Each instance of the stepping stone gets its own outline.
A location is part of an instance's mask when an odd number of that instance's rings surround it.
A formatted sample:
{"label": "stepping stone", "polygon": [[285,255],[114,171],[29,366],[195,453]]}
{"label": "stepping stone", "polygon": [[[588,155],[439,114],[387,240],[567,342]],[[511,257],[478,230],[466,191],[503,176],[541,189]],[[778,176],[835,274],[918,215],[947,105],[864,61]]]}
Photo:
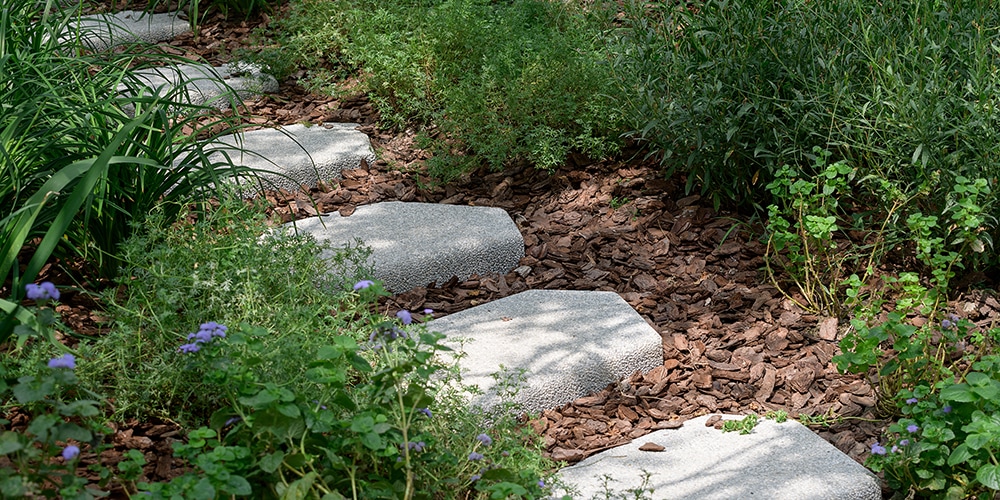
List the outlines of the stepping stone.
{"label": "stepping stone", "polygon": [[[129,10],[111,14],[103,14],[82,16],[78,24],[80,28],[82,41],[94,51],[104,51],[116,46],[132,43],[143,42],[152,44],[172,39],[176,36],[191,30],[189,22],[179,17],[176,13],[146,14],[142,12]],[[72,28],[62,36],[67,37],[76,36],[76,30]]]}
{"label": "stepping stone", "polygon": [[[258,94],[278,92],[278,83],[272,76],[262,73],[259,66],[247,64],[227,64],[217,67],[200,64],[178,64],[180,65],[136,70],[133,74],[151,90],[160,92],[160,95],[183,85],[186,99],[190,104],[211,106],[220,109],[228,109],[234,92],[237,99],[247,99]],[[120,85],[119,90],[125,91],[127,87]]]}
{"label": "stepping stone", "polygon": [[525,382],[513,401],[529,413],[555,407],[600,390],[638,372],[645,372],[663,364],[662,338],[632,307],[614,291],[529,290],[432,321],[428,328],[446,335],[448,344],[457,349],[459,339],[468,339],[461,348],[466,355],[459,360],[463,383],[479,386],[485,393],[472,401],[488,411],[499,402],[493,374],[501,371],[501,365],[507,370],[524,370]]}
{"label": "stepping stone", "polygon": [[298,231],[312,234],[318,241],[329,241],[335,247],[344,247],[359,239],[372,250],[370,261],[374,268],[374,278],[381,280],[389,291],[401,292],[431,283],[441,284],[456,276],[463,281],[474,274],[507,273],[515,267],[524,253],[523,237],[508,214],[500,208],[400,202],[383,202],[359,207],[348,218],[335,214],[299,220],[294,223]]}
{"label": "stepping stone", "polygon": [[[574,498],[605,498],[604,478],[609,476],[608,488],[616,493],[643,487],[643,471],[650,473],[644,498],[717,500],[744,499],[793,500],[878,500],[882,498],[878,480],[872,473],[801,424],[792,420],[779,424],[769,419],[762,419],[750,434],[742,435],[705,426],[708,415],[686,421],[681,429],[661,430],[636,439],[632,443],[605,451],[559,471],[560,478],[580,492]],[[647,443],[654,443],[665,448],[662,452],[640,451],[639,447]],[[740,419],[740,416],[725,416],[724,419]]]}
{"label": "stepping stone", "polygon": [[[245,132],[240,140],[238,136],[227,136],[220,138],[218,142],[240,149],[225,149],[233,163],[255,169],[265,182],[264,187],[268,189],[286,189],[296,192],[302,185],[313,186],[320,180],[326,181],[340,177],[342,170],[358,168],[363,160],[372,165],[376,158],[367,135],[357,130],[358,124],[342,123],[329,123],[322,125],[307,126],[299,124],[286,126],[280,129],[264,129]],[[220,159],[216,155],[213,160]]]}

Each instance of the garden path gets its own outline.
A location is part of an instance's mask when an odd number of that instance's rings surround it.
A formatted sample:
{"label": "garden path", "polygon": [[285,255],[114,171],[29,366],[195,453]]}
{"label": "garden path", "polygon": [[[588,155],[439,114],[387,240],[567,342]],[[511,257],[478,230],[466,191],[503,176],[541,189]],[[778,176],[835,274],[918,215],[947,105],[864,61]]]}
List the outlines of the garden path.
{"label": "garden path", "polygon": [[[759,278],[761,247],[741,226],[741,219],[714,212],[694,196],[682,196],[678,182],[665,180],[650,161],[592,161],[577,157],[552,175],[521,166],[502,173],[477,172],[446,186],[432,186],[419,167],[428,154],[414,146],[414,131],[379,130],[376,113],[363,95],[337,99],[310,94],[295,84],[294,77],[280,83],[278,94],[249,98],[245,111],[261,126],[355,121],[380,151],[379,159],[354,162],[357,168],[343,168],[339,179],[303,179],[304,191],[289,186],[265,194],[274,211],[288,222],[334,212],[349,215],[362,206],[390,200],[496,207],[508,213],[524,242],[524,254],[504,272],[476,272],[403,290],[383,303],[388,310],[431,308],[440,316],[475,309],[531,289],[613,291],[630,306],[624,322],[640,322],[655,332],[663,354],[659,362],[589,395],[573,395],[529,423],[545,440],[552,458],[573,463],[598,453],[594,460],[624,456],[628,442],[655,441],[653,431],[677,427],[679,422],[712,412],[736,414],[782,410],[792,414],[856,416],[869,415],[875,400],[872,388],[861,378],[839,374],[831,364],[838,336],[836,321],[809,315]],[[772,450],[762,456],[779,456],[792,446],[844,453],[859,461],[878,433],[877,423],[849,419],[819,430],[812,441],[793,430],[775,432],[807,441],[783,441],[763,432],[744,436],[747,445]],[[199,39],[183,33],[164,43],[170,50],[207,57],[215,67],[229,61],[215,48],[245,46],[250,24],[212,19],[203,23]],[[150,450],[171,430],[157,423],[134,423],[121,428],[123,449],[139,441]],[[742,457],[707,459],[705,469],[691,473],[687,479],[719,477],[726,483],[748,479],[719,473]],[[670,467],[656,452],[636,452],[661,483],[658,491],[669,495]],[[709,433],[689,449],[692,455],[727,451]],[[872,484],[853,460],[823,462],[853,470],[856,485]],[[66,310],[87,325],[88,306],[70,302]],[[170,462],[152,460],[151,477],[169,475]],[[790,467],[772,479],[788,483],[807,467]],[[827,485],[815,497],[852,498],[847,490],[832,493]],[[969,303],[977,314],[996,314],[991,305]],[[758,482],[764,475],[747,462],[742,471]]]}

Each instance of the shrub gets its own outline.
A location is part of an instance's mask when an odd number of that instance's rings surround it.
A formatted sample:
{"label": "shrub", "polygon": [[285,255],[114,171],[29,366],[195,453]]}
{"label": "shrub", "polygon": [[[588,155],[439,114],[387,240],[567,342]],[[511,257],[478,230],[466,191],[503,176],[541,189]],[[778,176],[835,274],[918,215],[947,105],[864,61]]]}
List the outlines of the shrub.
{"label": "shrub", "polygon": [[427,3],[390,3],[355,0],[328,2],[296,0],[288,16],[277,23],[273,36],[281,46],[250,57],[286,72],[301,64],[325,60],[333,66],[326,71],[310,73],[312,86],[329,89],[331,76],[358,71],[363,86],[351,91],[366,90],[387,123],[400,126],[407,123],[434,124],[444,134],[433,143],[437,158],[430,165],[432,172],[445,179],[484,163],[498,170],[518,161],[529,161],[542,168],[553,168],[564,161],[569,151],[579,151],[599,158],[616,150],[621,117],[609,96],[614,89],[600,34],[604,25],[599,13],[587,13],[574,3],[539,0],[496,2],[481,0],[450,0]]}
{"label": "shrub", "polygon": [[998,82],[996,46],[998,14],[992,1],[967,2],[842,0],[826,2],[774,2],[766,0],[709,0],[694,6],[669,2],[644,2],[633,6],[613,44],[615,66],[632,135],[645,140],[670,171],[686,174],[688,192],[697,188],[719,203],[761,204],[768,198],[764,189],[782,164],[809,166],[814,146],[833,152],[832,162],[845,160],[859,169],[859,177],[876,176],[901,186],[905,194],[931,190],[920,209],[927,213],[945,207],[947,192],[936,189],[958,177],[996,179],[1000,112],[994,104]]}

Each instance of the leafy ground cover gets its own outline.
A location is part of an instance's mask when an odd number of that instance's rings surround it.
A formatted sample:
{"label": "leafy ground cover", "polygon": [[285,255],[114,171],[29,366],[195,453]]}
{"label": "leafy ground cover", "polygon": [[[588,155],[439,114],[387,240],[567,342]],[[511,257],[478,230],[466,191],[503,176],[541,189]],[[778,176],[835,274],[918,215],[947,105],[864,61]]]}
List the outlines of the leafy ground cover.
{"label": "leafy ground cover", "polygon": [[[499,206],[509,210],[525,233],[527,273],[475,278],[380,299],[379,310],[450,312],[529,288],[548,287],[616,290],[655,325],[664,338],[664,367],[540,416],[530,422],[551,458],[572,460],[706,411],[755,412],[784,411],[808,423],[844,451],[882,471],[893,489],[937,496],[989,495],[997,486],[995,322],[1000,306],[992,296],[959,285],[988,277],[969,271],[988,270],[994,182],[980,154],[992,154],[971,121],[956,129],[951,104],[973,106],[958,118],[990,123],[990,103],[952,89],[940,92],[911,66],[914,60],[939,60],[947,72],[978,78],[977,85],[991,86],[991,59],[975,60],[976,50],[948,56],[964,43],[981,44],[980,34],[944,29],[977,12],[978,2],[955,7],[929,2],[909,2],[902,10],[772,11],[773,2],[736,2],[732,11],[710,1],[700,9],[676,12],[672,6],[646,2],[646,19],[621,11],[622,40],[644,36],[635,54],[670,54],[676,60],[657,63],[647,76],[643,98],[672,95],[656,85],[670,84],[680,95],[663,102],[681,115],[655,114],[655,105],[633,107],[633,125],[660,154],[639,161],[646,152],[627,145],[621,160],[596,161],[574,154],[550,174],[514,160],[493,174],[485,168],[440,186],[426,175],[426,161],[441,154],[414,133],[389,127],[377,110],[390,110],[371,87],[341,88],[335,96],[316,96],[286,78],[281,95],[249,104],[256,124],[352,118],[366,123],[381,153],[378,164],[346,173],[343,182],[316,186],[310,193],[269,193],[269,210],[286,220],[387,199],[439,201]],[[843,55],[858,47],[842,46],[821,21],[808,43],[788,44],[800,35],[787,24],[808,12],[828,21],[865,14],[876,20],[906,10],[912,24],[933,17],[931,44],[918,46],[911,23],[845,24],[868,35],[856,56],[870,63],[870,82],[894,106],[926,113],[928,102],[943,104],[919,123],[946,131],[923,142],[905,139],[912,116],[881,108],[876,115],[824,115],[823,91],[766,101],[760,87],[780,83],[804,92],[823,78],[790,81],[769,51],[799,49],[811,54]],[[152,479],[178,475],[193,461],[168,457],[175,430],[161,423],[135,422],[110,432],[109,444],[135,473]],[[240,22],[217,25],[205,20],[200,38],[177,41],[185,49],[208,54],[214,41],[227,48],[253,45]],[[844,138],[813,142],[821,125],[797,127],[773,119],[809,116],[844,127],[864,121],[861,146]],[[721,200],[757,189],[770,194],[757,202],[772,204],[766,220],[719,210]],[[782,154],[748,151],[761,126],[781,134]],[[864,111],[867,88],[845,80],[837,100]],[[190,460],[218,434],[193,429],[182,447]],[[243,393],[252,409],[279,412],[283,399]],[[91,307],[67,292],[62,312],[92,319]],[[625,74],[641,70],[647,59],[618,52],[617,69]],[[736,128],[705,127],[705,117],[726,116]],[[680,84],[677,76],[703,75],[709,87]],[[662,29],[675,19],[685,20],[676,40]],[[660,124],[678,122],[698,127],[672,134]],[[686,152],[700,134],[709,134],[690,149],[700,157],[665,154],[671,148]],[[710,183],[704,172],[732,175],[731,183]],[[679,157],[674,176],[666,179],[660,167]],[[811,56],[787,54],[780,61],[818,61]],[[716,99],[685,103],[685,91]],[[390,27],[399,27],[399,11],[385,11]],[[484,8],[480,2],[443,2],[436,4]],[[22,429],[32,424],[16,413],[12,426]],[[757,65],[761,71],[732,70],[735,63]],[[739,45],[754,57],[725,55]],[[146,450],[143,467],[129,448]],[[948,168],[947,158],[959,158],[963,169]],[[903,47],[895,51],[866,53],[881,46]],[[359,58],[351,64],[370,69],[376,65]],[[82,458],[95,463],[98,457],[85,448]],[[823,4],[862,8],[865,2]],[[659,138],[681,141],[673,145],[656,144]],[[731,77],[758,78],[753,82],[724,80]],[[909,67],[910,77],[890,78]],[[701,186],[705,199],[689,191]],[[992,27],[988,15],[976,21]]]}

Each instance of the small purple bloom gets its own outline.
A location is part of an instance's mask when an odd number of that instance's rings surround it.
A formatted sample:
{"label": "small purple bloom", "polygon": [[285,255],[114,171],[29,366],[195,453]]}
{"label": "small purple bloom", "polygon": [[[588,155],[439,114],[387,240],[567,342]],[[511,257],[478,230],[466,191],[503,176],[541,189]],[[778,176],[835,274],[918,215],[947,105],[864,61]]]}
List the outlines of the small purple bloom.
{"label": "small purple bloom", "polygon": [[493,441],[487,434],[483,433],[482,433],[478,435],[475,438],[485,446],[489,446],[491,445]]}
{"label": "small purple bloom", "polygon": [[909,440],[908,439],[904,439],[899,442],[899,446],[906,446],[909,444]]}
{"label": "small purple bloom", "polygon": [[952,411],[952,407],[949,405],[945,405],[947,406],[942,407],[942,412],[946,414],[951,412]]}
{"label": "small purple bloom", "polygon": [[477,452],[471,452],[467,458],[471,461],[476,461],[480,460],[484,458],[484,455],[481,454]]}
{"label": "small purple bloom", "polygon": [[412,322],[412,316],[410,312],[405,310],[401,310],[396,313],[396,317],[399,318],[404,325],[410,325]]}
{"label": "small purple bloom", "polygon": [[915,424],[911,424],[907,426],[906,430],[910,433],[916,433],[919,429],[919,427]]}
{"label": "small purple bloom", "polygon": [[427,417],[430,418],[434,415],[432,415],[432,411],[428,408],[422,408],[417,410],[419,411],[418,412],[423,414]]}
{"label": "small purple bloom", "polygon": [[79,455],[80,451],[79,447],[73,445],[69,445],[64,448],[61,453],[62,457],[67,461],[71,460],[75,458]]}
{"label": "small purple bloom", "polygon": [[353,288],[354,291],[358,291],[364,289],[365,289],[375,284],[372,280],[361,280],[354,285]]}
{"label": "small purple bloom", "polygon": [[54,369],[59,368],[72,369],[76,369],[75,358],[72,354],[65,354],[60,357],[51,359],[48,362],[48,367]]}
{"label": "small purple bloom", "polygon": [[948,318],[952,323],[957,325],[957,324],[960,320],[960,319],[956,314],[952,313],[953,314],[949,314]]}
{"label": "small purple bloom", "polygon": [[434,312],[433,309],[427,308],[426,307],[423,311],[423,312],[425,315],[429,315],[433,313]]}
{"label": "small purple bloom", "polygon": [[408,448],[412,451],[420,452],[424,451],[426,445],[424,441],[420,441],[418,442],[409,442],[408,444]]}
{"label": "small purple bloom", "polygon": [[37,284],[27,284],[25,287],[26,295],[28,299],[37,301],[52,300],[58,300],[60,297],[60,293],[56,287],[50,282],[44,282],[39,285]]}
{"label": "small purple bloom", "polygon": [[881,446],[880,446],[878,442],[874,443],[871,448],[871,453],[877,455],[885,455],[887,451],[885,447]]}
{"label": "small purple bloom", "polygon": [[476,475],[472,475],[470,479],[471,479],[472,482],[475,482],[482,478],[480,474],[474,474]]}
{"label": "small purple bloom", "polygon": [[950,320],[946,319],[942,321],[941,326],[944,329],[948,329],[952,328],[953,324]]}
{"label": "small purple bloom", "polygon": [[907,404],[911,404],[909,405],[915,404],[919,401],[918,400],[917,398],[910,398],[905,401],[906,403]]}
{"label": "small purple bloom", "polygon": [[179,347],[178,351],[182,353],[192,353],[200,351],[200,346],[196,343],[190,343],[188,344],[184,344]]}
{"label": "small purple bloom", "polygon": [[[201,330],[195,334],[192,334],[195,341],[195,343],[206,343],[212,341],[212,336],[210,332],[203,330]],[[192,338],[189,336],[189,340]]]}
{"label": "small purple bloom", "polygon": [[242,420],[242,418],[238,416],[229,419],[224,423],[223,427],[227,427]]}
{"label": "small purple bloom", "polygon": [[898,453],[899,451],[899,450],[898,446],[894,445],[893,445],[890,451],[892,452],[890,453]]}
{"label": "small purple bloom", "polygon": [[545,484],[544,480],[539,480],[537,484],[539,488],[546,488],[546,484]]}

